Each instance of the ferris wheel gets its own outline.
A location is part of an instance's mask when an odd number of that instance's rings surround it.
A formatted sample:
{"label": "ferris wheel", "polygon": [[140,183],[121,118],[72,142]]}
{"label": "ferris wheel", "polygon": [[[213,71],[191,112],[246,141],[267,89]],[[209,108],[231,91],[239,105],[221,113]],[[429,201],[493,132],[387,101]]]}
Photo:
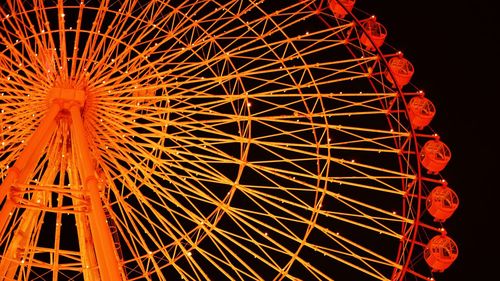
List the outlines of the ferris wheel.
{"label": "ferris wheel", "polygon": [[437,112],[430,99],[410,81],[414,68],[401,52],[386,43],[387,29],[375,18],[356,8],[355,0],[256,1],[252,0],[158,0],[154,1],[120,0],[42,0],[28,1],[6,0],[0,7],[0,280],[434,280],[434,273],[446,270],[458,256],[457,244],[448,236],[443,223],[458,207],[458,196],[441,175],[451,157],[450,149],[428,125]]}

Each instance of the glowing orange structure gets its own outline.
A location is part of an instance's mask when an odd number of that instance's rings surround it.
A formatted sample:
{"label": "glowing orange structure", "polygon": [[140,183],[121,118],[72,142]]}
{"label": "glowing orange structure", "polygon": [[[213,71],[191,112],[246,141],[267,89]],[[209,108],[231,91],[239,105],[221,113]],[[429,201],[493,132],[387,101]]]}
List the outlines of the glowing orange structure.
{"label": "glowing orange structure", "polygon": [[384,26],[375,20],[375,18],[370,18],[362,23],[363,32],[360,38],[361,44],[367,49],[371,51],[375,51],[375,48],[378,48],[383,45],[384,41],[387,36],[387,31]]}
{"label": "glowing orange structure", "polygon": [[451,158],[451,154],[450,150],[446,144],[441,141],[437,140],[428,140],[424,145],[421,152],[422,156],[421,155],[422,161],[421,159],[422,166],[426,168],[429,173],[437,173],[441,171],[446,167],[448,163]]}
{"label": "glowing orange structure", "polygon": [[329,7],[334,16],[338,18],[343,18],[352,11],[353,8],[355,4],[356,0],[329,0],[328,3],[329,3]]}
{"label": "glowing orange structure", "polygon": [[427,201],[427,209],[431,215],[435,218],[436,221],[443,222],[450,217],[457,209],[459,204],[459,200],[457,194],[450,188],[446,185],[441,185],[434,188],[428,196]]}
{"label": "glowing orange structure", "polygon": [[[386,29],[362,12],[353,8],[354,1],[301,0],[297,1],[209,0],[131,1],[65,0],[43,1],[5,0],[0,5],[0,281],[13,280],[334,280],[429,280],[434,272],[447,269],[456,257],[457,247],[445,234],[442,223],[458,205],[457,195],[448,189],[430,189],[445,181],[439,173],[449,158],[448,150],[427,127],[434,112],[427,101],[411,99],[422,92],[409,83],[414,68],[392,47],[384,44]],[[422,141],[434,139],[421,148]]]}
{"label": "glowing orange structure", "polygon": [[413,77],[414,70],[413,65],[406,59],[402,57],[392,57],[388,63],[388,67],[385,73],[386,79],[395,87],[397,86],[402,87],[406,85],[410,82],[412,75]]}
{"label": "glowing orange structure", "polygon": [[410,121],[415,128],[415,129],[420,130],[429,125],[435,115],[436,110],[432,102],[428,99],[422,96],[414,96],[410,101],[408,105],[408,112]]}
{"label": "glowing orange structure", "polygon": [[441,272],[448,268],[455,260],[458,256],[458,248],[456,244],[452,239],[445,235],[439,235],[434,237],[430,240],[424,253],[424,257],[426,261],[433,270],[434,271]]}

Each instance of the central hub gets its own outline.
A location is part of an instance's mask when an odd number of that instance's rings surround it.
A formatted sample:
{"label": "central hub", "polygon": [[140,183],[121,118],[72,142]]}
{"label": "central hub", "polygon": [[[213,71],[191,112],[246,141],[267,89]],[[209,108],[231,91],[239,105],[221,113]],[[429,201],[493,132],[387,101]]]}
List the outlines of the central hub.
{"label": "central hub", "polygon": [[50,103],[57,102],[61,102],[63,108],[67,109],[71,106],[75,104],[75,103],[80,105],[80,107],[83,107],[86,99],[86,94],[84,90],[70,88],[54,87],[48,91],[47,98]]}

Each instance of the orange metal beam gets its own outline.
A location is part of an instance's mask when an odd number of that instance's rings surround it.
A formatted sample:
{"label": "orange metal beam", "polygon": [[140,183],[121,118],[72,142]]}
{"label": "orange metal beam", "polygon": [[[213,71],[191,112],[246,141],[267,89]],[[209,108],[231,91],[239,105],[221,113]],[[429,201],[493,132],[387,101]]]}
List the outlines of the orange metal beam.
{"label": "orange metal beam", "polygon": [[10,168],[8,173],[0,188],[0,202],[6,201],[0,212],[0,234],[3,235],[4,229],[7,223],[11,213],[15,207],[15,203],[7,196],[12,186],[17,183],[22,183],[27,180],[37,162],[42,155],[46,146],[49,141],[53,131],[56,127],[56,117],[61,108],[60,103],[52,103],[47,112],[45,117],[41,120],[39,126],[32,135],[30,139],[27,141],[26,146],[19,156],[13,167]]}
{"label": "orange metal beam", "polygon": [[[0,188],[0,202],[6,200],[0,212],[0,234],[3,236],[9,221],[10,217],[16,206],[16,203],[8,195],[12,187],[18,183],[25,183],[28,179],[33,170],[44,151],[56,126],[56,117],[62,107],[59,103],[52,103],[47,112],[45,117],[41,121],[39,126],[28,141],[24,149],[4,180]],[[29,239],[30,231],[35,223],[35,219],[40,214],[35,211],[34,213],[30,212],[25,217],[23,213],[23,219],[19,231],[20,235],[18,235],[11,241],[6,255],[0,263],[0,275],[8,279],[8,280],[13,278],[19,263],[15,258],[16,250]]]}
{"label": "orange metal beam", "polygon": [[90,195],[90,200],[89,221],[98,263],[100,276],[101,280],[106,281],[111,281],[122,280],[121,267],[118,261],[118,256],[114,244],[113,238],[106,220],[106,217],[101,200],[98,188],[98,182],[95,173],[95,169],[92,164],[91,152],[88,146],[87,139],[85,135],[83,123],[80,110],[81,106],[76,102],[69,108],[72,122],[71,129],[72,141],[76,148],[77,156],[79,161],[78,165],[83,184],[84,191]]}
{"label": "orange metal beam", "polygon": [[[75,210],[82,213],[75,212],[75,217],[78,239],[82,265],[82,269],[84,280],[101,281],[93,243],[89,223],[90,225],[89,218],[86,213],[86,209],[83,207],[76,207]],[[78,201],[84,199],[81,194],[80,186],[81,186],[78,176],[78,168],[72,165],[72,169],[67,169],[71,184],[71,190],[75,192],[73,200],[73,204],[76,206],[82,204]],[[74,161],[70,161],[75,165]],[[72,159],[72,156],[68,157]]]}

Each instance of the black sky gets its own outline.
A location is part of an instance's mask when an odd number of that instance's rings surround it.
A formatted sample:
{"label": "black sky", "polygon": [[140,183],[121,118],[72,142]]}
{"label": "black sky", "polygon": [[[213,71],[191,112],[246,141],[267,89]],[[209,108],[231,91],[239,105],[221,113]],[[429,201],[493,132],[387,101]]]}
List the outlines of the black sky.
{"label": "black sky", "polygon": [[491,1],[444,1],[420,0],[416,1],[396,0],[358,0],[358,7],[377,16],[380,22],[385,25],[388,31],[388,42],[402,51],[415,67],[415,74],[412,82],[427,93],[427,97],[433,101],[437,108],[437,115],[430,126],[441,135],[441,140],[449,146],[453,155],[449,164],[442,174],[452,188],[459,194],[461,207],[445,224],[448,233],[458,244],[460,252],[458,260],[445,273],[435,275],[437,281],[468,280],[494,280],[493,276],[497,276],[499,245],[498,236],[493,228],[497,228],[499,199],[497,195],[500,154],[497,147],[500,143],[495,135],[498,134],[498,96],[500,92],[495,86],[499,81],[496,68],[498,60],[495,50],[499,48],[499,29],[495,27],[494,9]]}

